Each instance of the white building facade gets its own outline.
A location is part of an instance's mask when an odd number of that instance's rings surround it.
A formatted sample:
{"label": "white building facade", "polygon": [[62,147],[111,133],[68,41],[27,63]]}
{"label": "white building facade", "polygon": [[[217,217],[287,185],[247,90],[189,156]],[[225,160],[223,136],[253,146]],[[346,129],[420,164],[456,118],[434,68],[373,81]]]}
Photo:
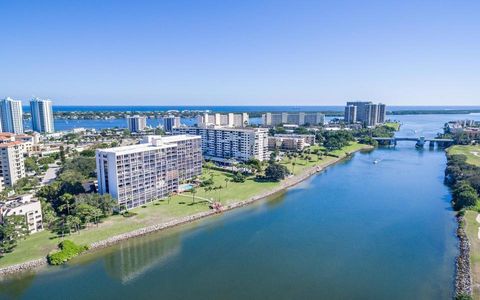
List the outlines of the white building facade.
{"label": "white building facade", "polygon": [[8,97],[0,101],[0,108],[1,130],[3,132],[7,132],[19,134],[24,132],[23,123],[23,112],[22,105],[21,101],[17,100],[12,100],[14,99]]}
{"label": "white building facade", "polygon": [[163,124],[165,132],[172,132],[173,128],[181,126],[180,117],[172,116],[167,116],[163,118]]}
{"label": "white building facade", "polygon": [[33,195],[24,195],[15,198],[0,202],[0,222],[4,222],[3,221],[5,217],[17,215],[25,217],[25,221],[30,234],[38,232],[43,230],[43,219],[41,206],[41,202],[37,199],[33,198]]}
{"label": "white building facade", "polygon": [[52,106],[52,102],[49,100],[44,100],[36,98],[30,101],[31,114],[32,122],[32,130],[37,132],[44,133],[50,133],[54,132],[54,122]]}
{"label": "white building facade", "polygon": [[221,126],[226,127],[230,127],[241,128],[249,126],[249,115],[246,113],[233,113],[223,114],[217,113],[213,114],[203,113],[205,114],[198,115],[196,119],[197,123],[197,127]]}
{"label": "white building facade", "polygon": [[12,141],[14,142],[0,143],[0,176],[3,177],[4,183],[7,186],[13,186],[17,180],[26,176],[24,162],[24,149],[20,141]]}
{"label": "white building facade", "polygon": [[265,126],[277,126],[283,124],[290,124],[302,126],[305,125],[310,125],[314,126],[323,124],[325,116],[319,112],[283,112],[273,113],[267,112],[269,113],[262,114],[262,121]]}
{"label": "white building facade", "polygon": [[131,133],[132,132],[140,132],[144,131],[147,125],[146,120],[146,116],[142,116],[136,115],[134,116],[127,116],[127,126]]}
{"label": "white building facade", "polygon": [[180,127],[173,130],[173,134],[188,134],[201,136],[202,140],[202,149],[204,158],[224,163],[230,163],[231,160],[238,161],[247,161],[250,159],[257,159],[261,161],[268,159],[268,130],[263,128],[238,128],[216,127],[201,128],[197,127]]}
{"label": "white building facade", "polygon": [[352,102],[347,102],[345,109],[344,120],[346,124],[360,123],[366,126],[375,126],[384,123],[386,118],[386,105],[381,103],[377,104],[371,102],[363,101],[354,101]]}
{"label": "white building facade", "polygon": [[143,205],[155,199],[163,198],[172,193],[178,192],[179,184],[201,174],[202,170],[202,159],[201,140],[200,136],[183,135],[166,137],[156,136],[147,136],[142,144],[105,149],[96,150],[96,158],[98,185],[98,193],[103,194],[110,194],[122,208],[129,209]]}

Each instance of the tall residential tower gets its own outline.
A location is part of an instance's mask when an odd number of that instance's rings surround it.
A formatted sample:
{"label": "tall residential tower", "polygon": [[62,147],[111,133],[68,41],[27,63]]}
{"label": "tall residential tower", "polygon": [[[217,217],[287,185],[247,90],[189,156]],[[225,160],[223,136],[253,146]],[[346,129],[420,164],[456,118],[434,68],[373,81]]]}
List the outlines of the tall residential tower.
{"label": "tall residential tower", "polygon": [[358,101],[353,102],[347,102],[345,109],[345,115],[344,119],[346,123],[350,124],[358,122],[363,124],[365,126],[374,126],[385,122],[386,109],[386,105],[381,103],[377,104],[370,102]]}
{"label": "tall residential tower", "polygon": [[3,132],[7,132],[19,134],[24,132],[23,125],[23,114],[22,105],[21,101],[15,100],[8,97],[0,101],[0,108],[1,130]]}
{"label": "tall residential tower", "polygon": [[178,193],[181,182],[194,178],[202,173],[202,159],[201,140],[200,136],[180,135],[178,136],[147,136],[141,144],[104,149],[97,149],[96,154],[96,160],[98,184],[98,190],[100,194],[110,194],[120,206],[126,209],[134,208],[160,198],[166,197],[173,193]]}
{"label": "tall residential tower", "polygon": [[32,129],[37,132],[44,133],[50,133],[54,132],[54,123],[52,107],[52,102],[49,100],[44,100],[35,98],[30,101],[31,114],[32,120]]}
{"label": "tall residential tower", "polygon": [[140,132],[144,131],[147,125],[146,122],[146,116],[142,116],[137,115],[133,116],[127,116],[127,125],[130,132]]}

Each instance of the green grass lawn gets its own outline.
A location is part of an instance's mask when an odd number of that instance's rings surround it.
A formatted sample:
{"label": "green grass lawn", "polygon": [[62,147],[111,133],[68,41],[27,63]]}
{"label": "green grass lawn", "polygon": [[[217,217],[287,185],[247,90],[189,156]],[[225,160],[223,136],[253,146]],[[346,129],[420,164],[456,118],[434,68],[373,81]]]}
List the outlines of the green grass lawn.
{"label": "green grass lawn", "polygon": [[[290,159],[286,158],[279,163],[285,165],[293,174],[297,175],[306,169],[310,167],[317,166],[325,166],[329,164],[338,158],[330,156],[324,155],[318,158],[317,154],[304,154],[304,158],[300,156],[295,158]],[[352,142],[350,145],[345,147],[341,149],[330,152],[332,154],[342,158],[346,156],[350,153],[357,151],[361,149],[367,149],[370,147],[356,142]],[[324,151],[325,148],[318,146],[311,146],[309,150],[313,151],[318,149]],[[306,157],[310,157],[310,160],[306,159]]]}
{"label": "green grass lawn", "polygon": [[395,129],[395,131],[398,131],[399,130],[401,125],[400,124],[399,122],[387,122],[383,124],[385,125],[384,126],[390,127]]}
{"label": "green grass lawn", "polygon": [[[130,210],[138,215],[129,218],[119,215],[111,216],[98,226],[92,225],[78,233],[73,233],[64,237],[78,244],[88,244],[105,239],[109,237],[152,225],[170,221],[178,217],[182,217],[209,210],[209,203],[201,198],[211,199],[220,202],[225,205],[248,199],[253,196],[266,192],[279,185],[279,182],[254,182],[254,176],[248,177],[244,183],[226,182],[227,177],[230,181],[233,174],[216,170],[205,169],[201,177],[205,179],[212,177],[214,182],[213,186],[223,186],[215,191],[207,191],[201,187],[196,187],[195,202],[192,194],[188,192],[171,197],[170,202],[166,199],[153,201],[145,206]],[[8,253],[0,259],[0,268],[26,261],[45,257],[62,239],[47,231],[31,235],[20,241],[14,252]],[[324,156],[319,160],[316,154],[310,154],[310,161],[297,157],[293,168],[293,160],[281,162],[297,175],[307,168],[317,165],[325,166],[337,158],[329,156]],[[331,152],[340,157],[346,156],[346,154],[366,147],[357,143],[353,143],[343,149]]]}
{"label": "green grass lawn", "polygon": [[447,151],[449,152],[447,153],[454,155],[458,154],[462,154],[466,156],[467,158],[467,163],[478,166],[480,166],[480,145],[471,146],[461,145],[454,145],[456,146],[449,147]]}
{"label": "green grass lawn", "polygon": [[[467,211],[465,215],[465,230],[469,240],[471,247],[470,252],[471,270],[472,278],[474,285],[480,282],[480,240],[478,237],[478,232],[480,224],[476,220],[478,213],[475,211]],[[477,288],[473,288],[473,295],[474,299],[480,299],[480,292]]]}

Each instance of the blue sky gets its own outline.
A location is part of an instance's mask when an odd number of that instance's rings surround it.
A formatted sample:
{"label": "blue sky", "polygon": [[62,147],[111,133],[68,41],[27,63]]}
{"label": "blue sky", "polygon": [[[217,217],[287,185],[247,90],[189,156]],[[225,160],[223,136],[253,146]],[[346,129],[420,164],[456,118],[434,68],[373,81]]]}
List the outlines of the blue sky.
{"label": "blue sky", "polygon": [[480,1],[408,1],[340,1],[225,1],[10,1],[0,0],[0,12],[2,23],[0,27],[0,97],[10,96],[25,101],[33,96],[49,98],[59,105],[339,105],[350,99],[364,99],[396,105],[480,105]]}

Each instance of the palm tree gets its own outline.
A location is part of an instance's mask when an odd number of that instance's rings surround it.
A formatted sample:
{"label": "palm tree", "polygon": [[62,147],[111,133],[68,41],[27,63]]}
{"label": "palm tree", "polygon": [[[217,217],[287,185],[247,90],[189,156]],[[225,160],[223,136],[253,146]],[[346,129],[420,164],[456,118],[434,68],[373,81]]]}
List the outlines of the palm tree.
{"label": "palm tree", "polygon": [[195,195],[197,192],[195,187],[194,186],[191,190],[192,196],[192,203],[196,202],[195,201]]}
{"label": "palm tree", "polygon": [[224,178],[225,184],[226,189],[228,185],[229,180],[230,182],[229,178],[225,178],[225,180]]}
{"label": "palm tree", "polygon": [[294,174],[294,170],[296,163],[297,162],[292,162],[292,174]]}

